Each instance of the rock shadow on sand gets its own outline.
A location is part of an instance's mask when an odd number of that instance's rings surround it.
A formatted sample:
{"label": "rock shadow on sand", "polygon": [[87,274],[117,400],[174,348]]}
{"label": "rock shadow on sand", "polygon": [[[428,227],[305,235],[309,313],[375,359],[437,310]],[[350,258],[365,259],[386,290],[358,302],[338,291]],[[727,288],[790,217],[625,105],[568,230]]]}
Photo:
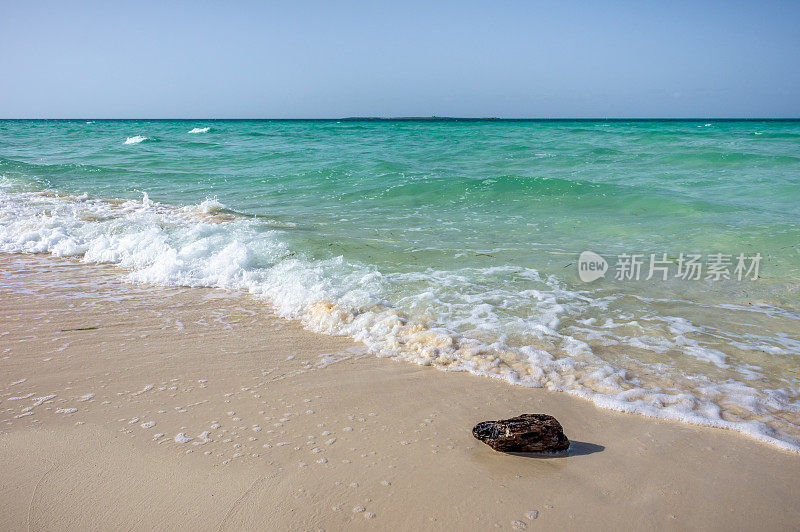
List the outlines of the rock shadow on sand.
{"label": "rock shadow on sand", "polygon": [[545,459],[558,458],[566,458],[587,455],[602,452],[605,448],[604,446],[588,442],[571,440],[568,449],[562,452],[548,453],[533,453],[511,452],[502,453],[525,458]]}

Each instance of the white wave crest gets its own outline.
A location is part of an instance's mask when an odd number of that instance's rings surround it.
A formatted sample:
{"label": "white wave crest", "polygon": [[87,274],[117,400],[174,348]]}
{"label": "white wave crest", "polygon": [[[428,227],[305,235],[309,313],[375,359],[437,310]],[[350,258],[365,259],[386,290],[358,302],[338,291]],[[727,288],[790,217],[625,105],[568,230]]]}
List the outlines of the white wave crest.
{"label": "white wave crest", "polygon": [[220,211],[226,207],[214,197],[215,198],[208,198],[199,204],[199,208],[205,213],[215,213]]}
{"label": "white wave crest", "polygon": [[187,213],[210,214],[215,214],[220,212],[226,207],[215,197],[209,197],[199,204],[183,207],[182,206],[181,211]]}
{"label": "white wave crest", "polygon": [[196,127],[191,130],[187,133],[193,134],[204,133],[210,131],[210,127],[204,127],[202,128]]}
{"label": "white wave crest", "polygon": [[148,139],[148,137],[137,135],[138,136],[128,137],[124,142],[124,144],[128,145],[141,143],[142,142]]}

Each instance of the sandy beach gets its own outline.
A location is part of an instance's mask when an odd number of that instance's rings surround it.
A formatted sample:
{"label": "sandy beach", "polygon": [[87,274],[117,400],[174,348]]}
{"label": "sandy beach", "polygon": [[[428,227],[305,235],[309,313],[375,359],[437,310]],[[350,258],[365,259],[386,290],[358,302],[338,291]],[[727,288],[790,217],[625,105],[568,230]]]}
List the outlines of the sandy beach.
{"label": "sandy beach", "polygon": [[[165,288],[122,283],[119,269],[45,257],[0,255],[2,301],[0,330],[0,467],[4,473],[0,497],[0,528],[5,530],[153,528],[327,530],[356,529],[643,529],[786,530],[799,526],[800,457],[735,433],[605,411],[565,394],[520,387],[463,373],[447,372],[375,357],[347,339],[311,334],[298,324],[276,318],[264,301],[222,290]],[[499,454],[472,437],[471,428],[477,422],[526,412],[544,412],[558,417],[573,445],[568,456],[545,458]]]}

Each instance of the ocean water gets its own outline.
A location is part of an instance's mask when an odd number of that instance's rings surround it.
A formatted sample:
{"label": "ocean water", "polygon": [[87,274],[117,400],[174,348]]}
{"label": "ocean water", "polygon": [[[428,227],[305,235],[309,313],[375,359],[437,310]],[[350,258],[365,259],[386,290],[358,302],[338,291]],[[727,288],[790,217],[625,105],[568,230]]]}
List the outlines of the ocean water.
{"label": "ocean water", "polygon": [[[448,370],[464,370],[521,385],[567,392],[611,409],[737,430],[792,451],[800,451],[800,121],[428,121],[398,120],[296,121],[0,121],[0,252],[42,253],[120,266],[120,275],[130,282],[213,287],[243,291],[268,299],[282,316],[302,320],[308,329],[362,340],[373,353]],[[589,283],[582,280],[579,257],[588,250],[608,261],[605,275]],[[639,275],[627,265],[641,262]],[[691,256],[700,271],[688,268]]]}

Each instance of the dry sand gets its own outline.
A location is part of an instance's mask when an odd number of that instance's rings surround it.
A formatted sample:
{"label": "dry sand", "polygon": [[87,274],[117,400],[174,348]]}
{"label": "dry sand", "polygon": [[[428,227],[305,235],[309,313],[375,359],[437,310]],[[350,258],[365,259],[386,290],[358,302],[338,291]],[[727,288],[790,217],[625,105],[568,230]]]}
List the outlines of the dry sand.
{"label": "dry sand", "polygon": [[[119,270],[49,258],[2,255],[0,261],[0,529],[142,529],[161,528],[294,530],[401,529],[719,529],[787,530],[800,528],[800,457],[735,433],[605,411],[565,394],[519,387],[463,373],[450,373],[369,356],[349,340],[310,334],[297,324],[274,318],[266,304],[242,295],[207,289],[170,289],[121,283]],[[574,444],[569,457],[537,458],[499,454],[471,437],[471,428],[476,422],[525,412],[546,412],[558,417]]]}

